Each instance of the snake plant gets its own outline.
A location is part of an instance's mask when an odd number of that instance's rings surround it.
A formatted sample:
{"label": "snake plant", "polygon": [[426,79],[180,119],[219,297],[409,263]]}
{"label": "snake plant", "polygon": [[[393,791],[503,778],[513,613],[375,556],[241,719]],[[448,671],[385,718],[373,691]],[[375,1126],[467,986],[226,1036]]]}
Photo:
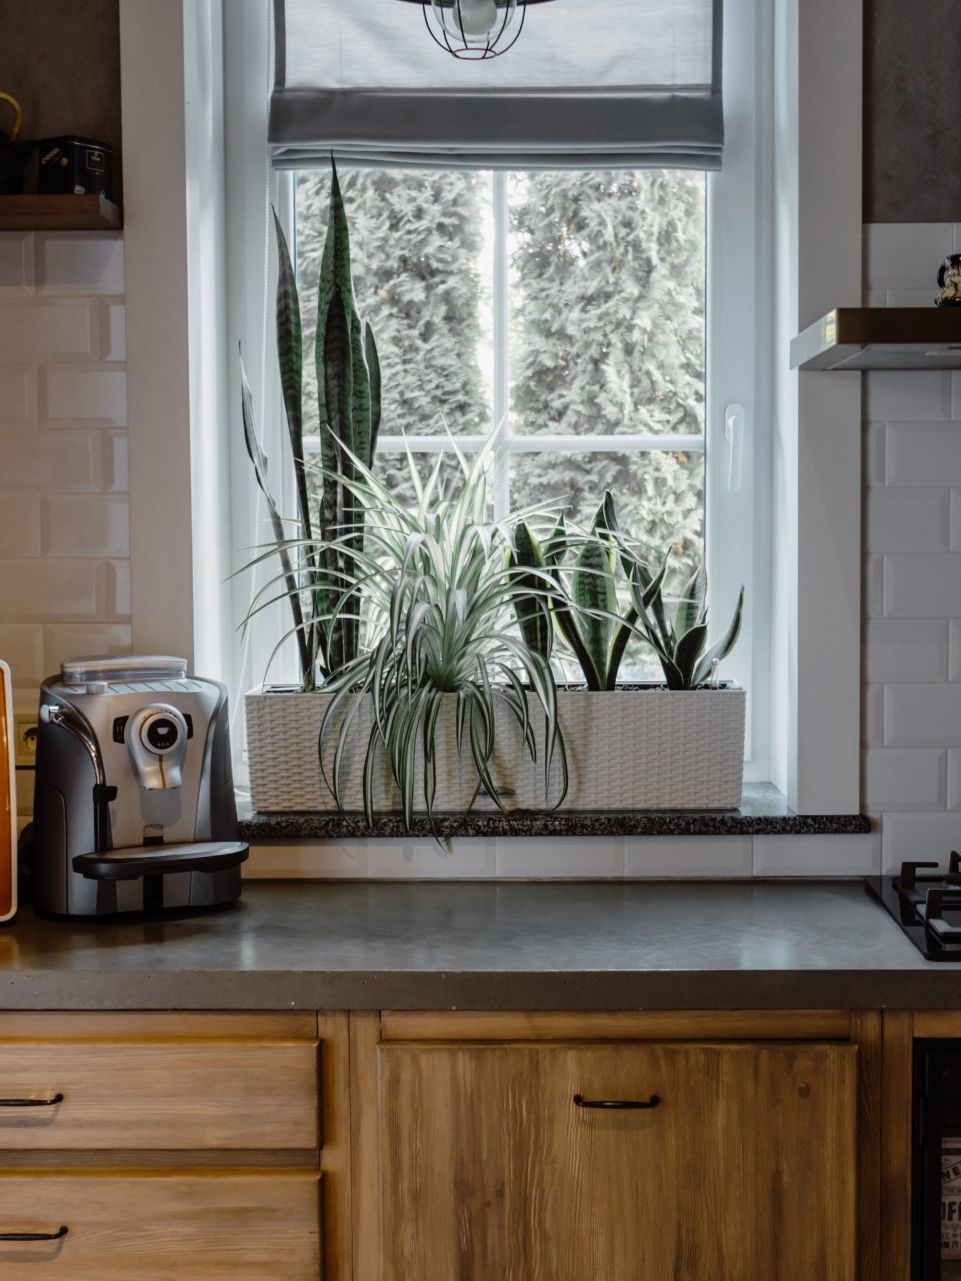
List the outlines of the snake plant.
{"label": "snake plant", "polygon": [[714,682],[718,665],[732,650],[739,636],[742,622],[745,590],[741,588],[732,621],[719,641],[707,651],[708,617],[706,604],[707,580],[703,565],[698,565],[672,609],[666,602],[663,590],[669,564],[667,559],[655,575],[642,561],[635,562],[631,575],[631,595],[638,618],[638,630],[653,649],[660,662],[669,690],[697,690]]}
{"label": "snake plant", "polygon": [[[524,521],[514,526],[514,548],[510,562],[518,571],[518,582],[529,590],[515,602],[515,611],[524,641],[548,662],[553,650],[555,625],[573,653],[590,691],[614,690],[628,642],[634,634],[638,615],[631,604],[623,611],[621,601],[627,594],[628,578],[634,558],[619,530],[613,495],[608,490],[596,513],[589,536],[568,531],[563,514],[543,546]],[[567,567],[567,557],[574,553],[573,566]]]}
{"label": "snake plant", "polygon": [[317,519],[313,515],[304,446],[305,429],[303,391],[304,341],[296,276],[282,225],[274,214],[279,263],[276,303],[276,329],[281,388],[296,480],[298,538],[290,538],[268,482],[268,461],[260,444],[246,375],[242,368],[242,403],[246,447],[267,506],[281,568],[282,596],[287,599],[292,613],[304,690],[309,690],[356,659],[360,640],[359,600],[351,589],[354,553],[364,549],[365,512],[348,487],[359,463],[372,468],[381,417],[381,377],[376,345],[370,325],[361,321],[355,304],[351,271],[348,221],[335,165],[332,176],[329,220],[320,272],[314,353],[318,391],[322,491]]}
{"label": "snake plant", "polygon": [[[498,727],[497,707],[506,708],[533,761],[539,756],[531,703],[540,709],[544,731],[542,757],[546,798],[552,786],[552,762],[561,761],[561,801],[567,789],[566,757],[558,720],[556,685],[548,662],[513,632],[512,611],[517,600],[529,592],[519,571],[504,567],[510,544],[508,525],[488,522],[486,485],[489,451],[482,451],[470,466],[453,444],[464,477],[458,493],[448,500],[441,497],[442,454],[428,480],[422,482],[410,453],[408,463],[418,505],[412,510],[376,479],[369,467],[355,455],[350,476],[342,479],[352,501],[367,508],[367,546],[358,548],[347,531],[331,541],[329,549],[350,564],[350,577],[363,596],[366,628],[365,648],[326,683],[332,696],[321,727],[318,745],[321,772],[335,800],[341,804],[343,761],[360,706],[357,694],[370,694],[373,713],[363,767],[363,800],[368,822],[372,818],[378,758],[384,757],[401,796],[404,820],[408,827],[418,802],[432,816],[436,794],[440,718],[452,695],[458,755],[471,762],[476,780],[474,799],[483,792],[504,808],[491,772]],[[352,608],[346,590],[334,603],[334,618]]]}

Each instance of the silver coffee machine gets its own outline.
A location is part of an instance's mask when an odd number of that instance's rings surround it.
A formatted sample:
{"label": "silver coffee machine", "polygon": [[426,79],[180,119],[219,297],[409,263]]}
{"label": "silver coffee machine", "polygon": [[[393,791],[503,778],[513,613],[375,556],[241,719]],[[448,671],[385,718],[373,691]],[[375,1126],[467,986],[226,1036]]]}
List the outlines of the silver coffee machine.
{"label": "silver coffee machine", "polygon": [[42,684],[38,728],[32,859],[33,905],[41,912],[72,917],[104,917],[124,913],[212,907],[237,899],[241,890],[240,866],[248,856],[248,846],[237,839],[237,820],[231,770],[226,691],[221,683],[188,675],[184,659],[153,656],[74,659]]}

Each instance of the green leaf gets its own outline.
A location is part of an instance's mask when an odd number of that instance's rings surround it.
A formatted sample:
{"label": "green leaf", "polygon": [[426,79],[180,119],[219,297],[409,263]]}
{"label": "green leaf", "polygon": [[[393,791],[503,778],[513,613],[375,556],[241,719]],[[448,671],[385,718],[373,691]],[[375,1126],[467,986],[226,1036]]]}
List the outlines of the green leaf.
{"label": "green leaf", "polygon": [[695,672],[693,683],[694,688],[701,687],[711,680],[715,662],[720,663],[731,652],[739,637],[742,625],[745,589],[742,585],[733,618],[725,634],[706,654]]}
{"label": "green leaf", "polygon": [[553,644],[553,626],[549,602],[544,591],[547,567],[544,554],[538,541],[526,522],[521,521],[513,529],[514,549],[509,557],[512,570],[531,568],[539,572],[533,574],[513,573],[513,581],[529,595],[516,594],[513,601],[514,610],[523,638],[529,649],[538,654],[546,661],[550,660]]}
{"label": "green leaf", "polygon": [[706,624],[696,624],[682,636],[674,651],[673,660],[685,689],[693,688],[694,676],[696,665],[707,641],[708,629]]}
{"label": "green leaf", "polygon": [[610,616],[617,613],[618,603],[614,576],[615,560],[613,552],[599,541],[585,543],[577,556],[571,583],[571,596],[577,611],[577,627],[603,689],[607,682],[613,625]]}
{"label": "green leaf", "polygon": [[364,345],[369,377],[371,414],[368,455],[364,460],[368,468],[373,467],[374,457],[381,424],[382,408],[382,390],[381,367],[373,330],[367,322],[364,331]]}

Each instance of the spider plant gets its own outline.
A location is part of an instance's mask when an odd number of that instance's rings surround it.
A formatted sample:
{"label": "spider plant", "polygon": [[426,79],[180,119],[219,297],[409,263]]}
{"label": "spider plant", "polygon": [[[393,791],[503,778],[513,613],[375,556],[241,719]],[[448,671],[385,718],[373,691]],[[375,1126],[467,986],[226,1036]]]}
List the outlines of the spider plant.
{"label": "spider plant", "polygon": [[276,303],[276,332],[281,385],[296,481],[298,539],[289,536],[268,481],[268,460],[260,444],[247,377],[241,361],[243,421],[247,451],[269,512],[286,598],[291,610],[304,690],[314,689],[317,681],[341,669],[358,655],[359,631],[356,608],[331,619],[331,607],[350,583],[352,553],[364,547],[364,507],[355,501],[344,482],[354,475],[355,459],[371,468],[381,419],[381,379],[376,345],[370,323],[362,323],[355,305],[351,271],[348,221],[336,169],[333,165],[329,221],[320,271],[314,352],[318,392],[322,490],[318,518],[314,521],[304,448],[305,423],[303,397],[304,340],[297,280],[283,228],[275,212],[274,218],[279,264]]}
{"label": "spider plant", "polygon": [[[432,818],[436,796],[441,717],[452,707],[458,758],[469,761],[476,779],[471,806],[483,791],[504,809],[492,772],[499,708],[505,709],[534,762],[539,758],[534,708],[543,727],[542,763],[546,799],[550,791],[554,760],[561,761],[561,802],[567,790],[566,754],[558,720],[557,691],[548,661],[515,634],[513,605],[532,590],[518,570],[504,564],[510,551],[509,526],[488,520],[487,475],[490,447],[469,464],[452,441],[462,475],[459,491],[447,500],[440,495],[443,454],[425,483],[408,453],[408,466],[418,502],[412,511],[377,479],[366,464],[354,457],[351,474],[341,479],[354,502],[367,508],[367,539],[361,548],[346,533],[317,549],[343,556],[365,604],[365,648],[326,683],[331,697],[320,731],[318,750],[322,774],[336,802],[341,805],[343,764],[360,706],[359,694],[370,696],[373,715],[363,765],[363,802],[368,821],[372,818],[376,772],[382,755],[400,792],[405,824],[409,825],[418,800]],[[355,609],[356,594],[345,590],[332,605],[333,621]]]}
{"label": "spider plant", "polygon": [[638,619],[638,630],[654,650],[662,668],[668,688],[674,690],[694,690],[706,687],[715,681],[717,666],[732,650],[739,636],[742,623],[745,589],[741,587],[732,621],[719,641],[707,651],[708,617],[706,604],[707,580],[703,564],[696,568],[679,597],[671,607],[664,595],[664,584],[668,571],[668,558],[656,575],[641,561],[635,562],[631,574],[631,594]]}
{"label": "spider plant", "polygon": [[[523,520],[514,527],[512,563],[518,570],[519,581],[531,587],[529,595],[514,602],[517,619],[526,643],[547,660],[552,656],[556,626],[575,657],[590,691],[614,690],[628,642],[636,632],[637,611],[631,604],[624,612],[620,601],[627,594],[628,582],[635,558],[620,533],[613,496],[608,490],[595,515],[588,535],[567,530],[563,514],[543,546]],[[568,570],[566,559],[574,552],[573,566]]]}

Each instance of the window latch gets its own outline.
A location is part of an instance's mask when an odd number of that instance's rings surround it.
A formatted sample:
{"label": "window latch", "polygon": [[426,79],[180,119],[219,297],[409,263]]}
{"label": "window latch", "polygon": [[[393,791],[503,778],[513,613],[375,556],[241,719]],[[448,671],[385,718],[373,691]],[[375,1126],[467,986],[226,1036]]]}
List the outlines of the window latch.
{"label": "window latch", "polygon": [[741,404],[736,403],[727,406],[724,412],[724,437],[727,449],[728,461],[726,483],[728,491],[737,492],[741,489],[742,475],[743,446],[746,418],[746,411]]}

